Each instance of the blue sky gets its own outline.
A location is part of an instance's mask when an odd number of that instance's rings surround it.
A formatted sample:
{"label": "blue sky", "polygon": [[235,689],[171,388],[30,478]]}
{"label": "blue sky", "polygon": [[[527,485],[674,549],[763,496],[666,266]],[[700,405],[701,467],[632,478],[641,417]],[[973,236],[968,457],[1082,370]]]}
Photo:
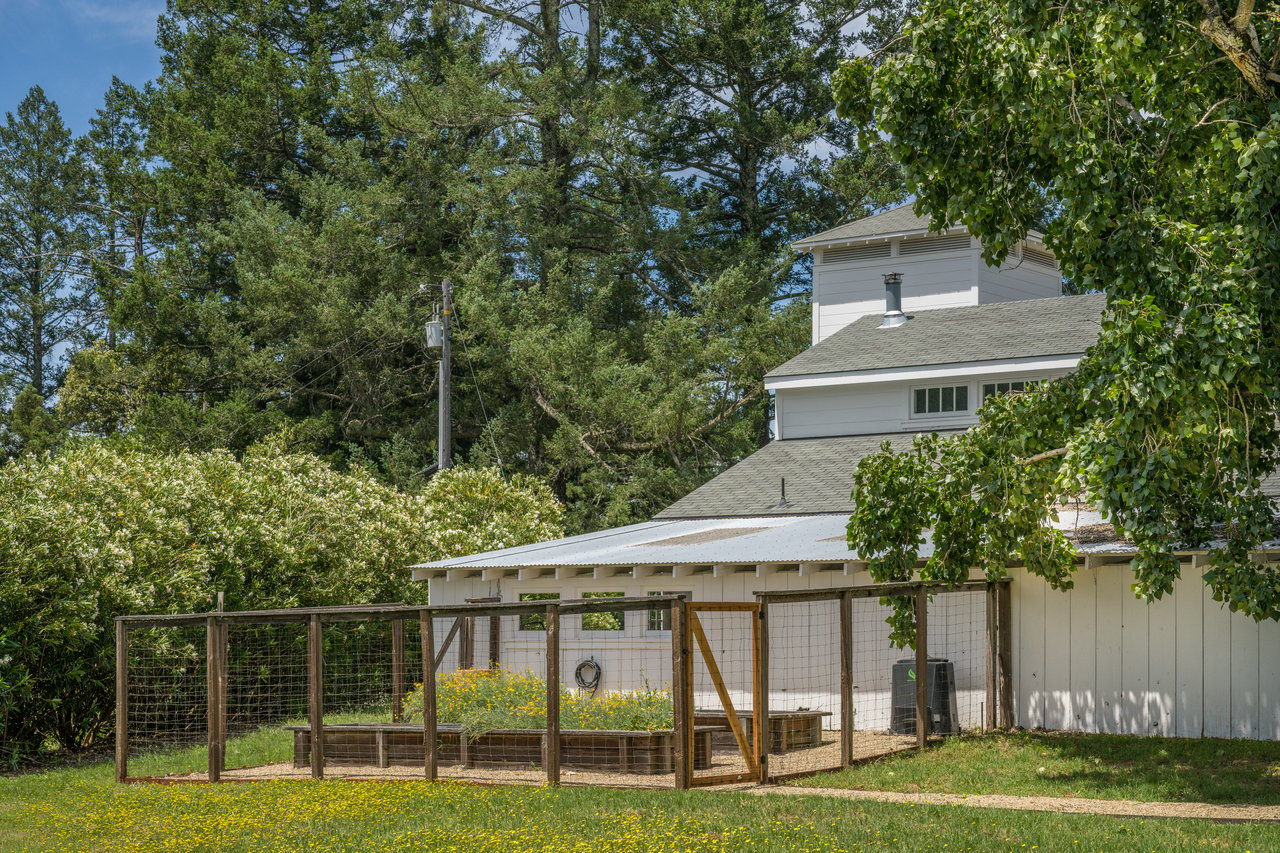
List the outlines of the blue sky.
{"label": "blue sky", "polygon": [[62,110],[63,118],[75,133],[84,133],[113,75],[138,86],[159,74],[159,52],[154,43],[156,18],[164,11],[164,0],[0,0],[0,114],[13,111],[32,85],[40,85]]}

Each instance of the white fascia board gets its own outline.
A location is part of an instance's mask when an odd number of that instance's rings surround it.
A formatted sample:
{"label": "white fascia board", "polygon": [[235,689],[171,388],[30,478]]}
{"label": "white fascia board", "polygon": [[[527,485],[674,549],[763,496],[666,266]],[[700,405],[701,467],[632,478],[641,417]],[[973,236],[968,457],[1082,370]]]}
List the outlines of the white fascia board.
{"label": "white fascia board", "polygon": [[811,252],[815,249],[820,248],[837,247],[862,244],[884,242],[899,238],[928,235],[944,236],[967,230],[962,226],[957,226],[942,232],[933,232],[926,229],[916,229],[906,230],[854,237],[837,237],[814,242],[807,241],[797,241],[790,246],[799,253]]}
{"label": "white fascia board", "polygon": [[[900,238],[933,235],[938,236],[954,235],[959,232],[970,232],[964,225],[957,225],[938,233],[925,229],[917,229],[897,231],[851,238],[846,236],[814,241],[813,237],[791,243],[792,249],[798,253],[809,253],[816,249],[886,241]],[[1044,234],[1034,230],[1029,230],[1025,239],[1045,245]]]}
{"label": "white fascia board", "polygon": [[809,374],[765,379],[765,388],[769,391],[830,386],[869,384],[898,381],[914,381],[962,377],[986,376],[1041,371],[1075,369],[1082,356],[1077,354],[1059,356],[958,363],[872,370]]}

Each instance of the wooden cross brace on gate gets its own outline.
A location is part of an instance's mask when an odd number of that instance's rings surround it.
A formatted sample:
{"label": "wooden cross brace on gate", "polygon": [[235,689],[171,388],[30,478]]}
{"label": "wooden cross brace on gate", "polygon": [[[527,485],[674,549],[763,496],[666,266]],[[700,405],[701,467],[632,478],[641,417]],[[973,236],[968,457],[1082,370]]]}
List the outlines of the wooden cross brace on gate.
{"label": "wooden cross brace on gate", "polygon": [[[759,755],[767,741],[767,704],[760,694],[760,641],[758,619],[758,605],[749,603],[704,602],[690,602],[687,606],[686,629],[697,646],[725,712],[728,724],[747,767],[747,776],[753,779],[759,772]],[[750,615],[752,622],[752,649],[753,737],[748,738],[700,619],[699,612],[743,612]],[[742,774],[727,774],[723,776],[698,778],[697,783],[703,785],[739,779]],[[692,700],[687,704],[692,713]]]}

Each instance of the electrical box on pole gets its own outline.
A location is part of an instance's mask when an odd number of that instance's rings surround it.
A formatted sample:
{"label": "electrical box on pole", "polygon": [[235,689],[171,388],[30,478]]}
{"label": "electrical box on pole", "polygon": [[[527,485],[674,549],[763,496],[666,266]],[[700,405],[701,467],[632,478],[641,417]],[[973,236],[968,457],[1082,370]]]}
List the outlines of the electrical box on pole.
{"label": "electrical box on pole", "polygon": [[[440,313],[425,325],[424,334],[426,344],[429,349],[440,350],[438,385],[438,458],[435,470],[444,470],[452,466],[451,439],[451,336],[453,305],[450,279],[444,278],[441,285],[443,294]],[[428,286],[424,284],[421,289],[425,291]]]}

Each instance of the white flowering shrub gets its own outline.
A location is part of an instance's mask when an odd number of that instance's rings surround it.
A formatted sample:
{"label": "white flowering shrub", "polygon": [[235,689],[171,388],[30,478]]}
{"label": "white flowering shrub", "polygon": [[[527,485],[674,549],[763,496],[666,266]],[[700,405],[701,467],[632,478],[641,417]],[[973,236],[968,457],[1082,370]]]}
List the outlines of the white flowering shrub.
{"label": "white flowering shrub", "polygon": [[506,481],[495,471],[456,469],[437,475],[421,495],[404,495],[361,472],[339,473],[315,457],[259,447],[238,461],[227,452],[154,454],[86,441],[51,457],[23,458],[0,467],[0,636],[0,755],[31,751],[51,740],[66,748],[87,748],[109,734],[113,709],[114,617],[121,614],[198,612],[212,609],[218,591],[224,591],[228,610],[425,600],[426,586],[411,581],[408,564],[560,536],[562,509],[546,486],[529,478]]}

